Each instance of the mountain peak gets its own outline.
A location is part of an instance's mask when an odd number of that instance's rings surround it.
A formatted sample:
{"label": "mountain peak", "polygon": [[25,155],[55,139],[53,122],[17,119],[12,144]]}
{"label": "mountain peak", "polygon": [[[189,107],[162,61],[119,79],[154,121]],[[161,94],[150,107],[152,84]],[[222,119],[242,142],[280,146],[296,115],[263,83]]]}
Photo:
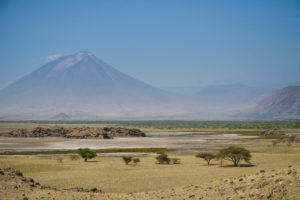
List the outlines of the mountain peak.
{"label": "mountain peak", "polygon": [[73,55],[76,56],[93,56],[94,58],[94,56],[91,52],[85,51],[81,51]]}
{"label": "mountain peak", "polygon": [[73,66],[79,62],[85,59],[94,59],[95,57],[92,53],[85,51],[81,51],[75,54],[63,57],[63,59],[59,62],[57,64],[53,69],[53,71],[58,71],[67,69]]}

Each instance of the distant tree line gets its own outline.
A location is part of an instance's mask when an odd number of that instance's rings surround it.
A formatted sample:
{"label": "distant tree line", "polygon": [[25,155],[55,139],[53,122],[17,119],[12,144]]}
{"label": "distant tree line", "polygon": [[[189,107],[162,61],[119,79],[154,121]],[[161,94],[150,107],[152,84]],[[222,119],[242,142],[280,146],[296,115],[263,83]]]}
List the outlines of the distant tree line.
{"label": "distant tree line", "polygon": [[281,129],[288,128],[286,129],[296,128],[300,128],[300,120],[276,121],[197,121],[175,120],[163,120],[129,121],[38,121],[32,120],[30,121],[1,121],[0,123],[27,123],[50,124],[101,124],[115,126],[131,126],[145,128],[171,129],[176,128],[192,128],[196,129],[207,128],[217,129],[218,128],[241,129]]}

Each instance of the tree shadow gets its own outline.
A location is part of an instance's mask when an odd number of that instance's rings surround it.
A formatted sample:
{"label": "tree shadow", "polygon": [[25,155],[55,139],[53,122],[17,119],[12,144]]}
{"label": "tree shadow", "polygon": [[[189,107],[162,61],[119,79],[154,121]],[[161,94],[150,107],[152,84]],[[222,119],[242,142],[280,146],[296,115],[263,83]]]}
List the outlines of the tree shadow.
{"label": "tree shadow", "polygon": [[239,167],[254,167],[258,165],[252,164],[241,164],[237,166],[231,165],[223,165],[220,167],[226,168]]}

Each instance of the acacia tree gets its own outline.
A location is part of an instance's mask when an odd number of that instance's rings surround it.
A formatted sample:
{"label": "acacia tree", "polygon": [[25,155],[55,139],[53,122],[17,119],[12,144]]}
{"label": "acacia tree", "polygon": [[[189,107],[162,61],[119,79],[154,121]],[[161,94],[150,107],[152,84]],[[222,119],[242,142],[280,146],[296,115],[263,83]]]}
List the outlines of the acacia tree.
{"label": "acacia tree", "polygon": [[158,160],[158,164],[165,164],[163,163],[169,164],[170,163],[170,159],[166,153],[161,153],[157,156],[156,157],[157,162]]}
{"label": "acacia tree", "polygon": [[215,158],[215,155],[210,153],[199,153],[195,155],[197,156],[196,157],[204,159],[207,163],[207,165],[210,165],[210,161]]}
{"label": "acacia tree", "polygon": [[296,142],[297,143],[299,143],[300,139],[295,136],[297,135],[293,135],[289,136],[283,139],[284,140],[280,142],[286,143],[285,142],[286,140],[287,144],[287,145],[289,149],[292,145],[292,144]]}
{"label": "acacia tree", "polygon": [[246,149],[241,147],[236,147],[233,146],[220,150],[217,156],[217,158],[230,161],[233,162],[234,166],[238,166],[241,161],[243,160],[248,163],[250,163],[251,155],[250,151]]}
{"label": "acacia tree", "polygon": [[289,148],[291,147],[293,143],[298,143],[300,142],[300,138],[297,138],[296,135],[287,136],[285,135],[283,136],[282,136],[277,140],[273,141],[272,144],[273,148],[275,148],[277,144],[282,143],[284,144],[287,143],[287,147]]}
{"label": "acacia tree", "polygon": [[126,165],[127,165],[132,161],[132,157],[128,156],[123,156],[122,158]]}
{"label": "acacia tree", "polygon": [[138,164],[140,161],[140,159],[138,158],[133,158],[133,160],[134,166]]}
{"label": "acacia tree", "polygon": [[78,152],[81,157],[85,159],[84,160],[86,163],[88,159],[91,159],[97,156],[96,152],[88,148],[83,148],[78,149]]}

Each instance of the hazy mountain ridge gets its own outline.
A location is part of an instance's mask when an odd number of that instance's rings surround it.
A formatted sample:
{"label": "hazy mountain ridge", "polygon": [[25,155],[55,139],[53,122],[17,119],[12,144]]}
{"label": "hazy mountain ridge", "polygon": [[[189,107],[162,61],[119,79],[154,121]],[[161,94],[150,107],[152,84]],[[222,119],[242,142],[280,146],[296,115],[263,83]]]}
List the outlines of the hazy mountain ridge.
{"label": "hazy mountain ridge", "polygon": [[204,88],[194,95],[194,97],[201,101],[216,102],[226,104],[244,104],[255,103],[261,99],[268,91],[269,90],[264,89],[251,87],[243,84],[229,84],[227,85],[214,85],[208,86]]}
{"label": "hazy mountain ridge", "polygon": [[245,111],[249,110],[246,118],[257,118],[268,119],[276,117],[281,118],[281,113],[292,117],[299,116],[299,90],[293,87],[288,89],[289,93],[280,89],[276,94],[262,100],[260,104],[255,107],[256,104],[269,90],[253,88],[242,84],[218,85],[202,88],[197,94],[189,96],[172,93],[152,86],[135,79],[115,69],[88,52],[80,52],[73,55],[61,57],[46,64],[37,70],[25,76],[6,88],[0,91],[0,120],[26,120],[33,119],[37,120],[44,119],[56,120],[115,119],[177,119],[228,120],[245,118]]}
{"label": "hazy mountain ridge", "polygon": [[209,102],[212,103],[226,105],[230,106],[255,104],[259,102],[265,96],[272,92],[274,88],[270,86],[268,87],[249,86],[244,84],[236,83],[232,84],[223,84],[213,85],[193,86],[171,87],[162,87],[164,90],[176,93],[187,96],[196,100],[203,103]]}

